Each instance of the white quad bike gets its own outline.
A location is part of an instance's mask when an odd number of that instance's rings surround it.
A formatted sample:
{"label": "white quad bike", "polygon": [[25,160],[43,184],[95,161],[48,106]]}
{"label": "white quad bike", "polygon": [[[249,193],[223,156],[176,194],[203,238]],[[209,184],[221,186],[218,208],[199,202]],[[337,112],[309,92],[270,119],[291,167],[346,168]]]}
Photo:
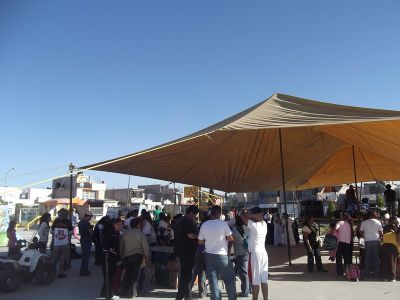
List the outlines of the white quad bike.
{"label": "white quad bike", "polygon": [[[4,259],[0,259],[0,263],[2,260],[7,266],[7,270],[13,269],[13,272],[6,272],[6,275],[2,276],[0,270],[0,289],[7,292],[14,290],[18,287],[19,281],[28,282],[34,279],[38,285],[48,285],[56,278],[56,269],[49,256],[41,253],[36,249],[30,249],[28,248],[16,257]],[[23,248],[27,246],[27,241],[23,240],[18,240],[18,247]],[[18,272],[18,276],[10,275],[15,273],[16,269]],[[17,267],[15,267],[15,263],[17,263]]]}

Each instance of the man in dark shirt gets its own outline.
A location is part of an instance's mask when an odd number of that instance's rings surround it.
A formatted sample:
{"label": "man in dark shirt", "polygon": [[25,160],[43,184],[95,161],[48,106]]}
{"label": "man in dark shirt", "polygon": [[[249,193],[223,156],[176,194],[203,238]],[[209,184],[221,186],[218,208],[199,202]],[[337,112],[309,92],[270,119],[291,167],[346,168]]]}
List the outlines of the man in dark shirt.
{"label": "man in dark shirt", "polygon": [[348,207],[348,211],[352,216],[355,214],[358,201],[356,194],[356,192],[353,185],[350,185],[349,189],[346,190],[346,202]]}
{"label": "man in dark shirt", "polygon": [[176,254],[180,261],[181,271],[180,280],[178,286],[178,291],[176,297],[177,300],[187,299],[191,299],[191,283],[192,273],[197,247],[198,226],[195,219],[199,212],[199,209],[195,206],[189,206],[186,210],[185,216],[180,219],[175,228],[175,232]]}
{"label": "man in dark shirt", "polygon": [[82,259],[81,263],[80,276],[90,276],[91,274],[88,269],[89,265],[90,254],[93,238],[93,229],[91,224],[89,223],[92,217],[92,213],[90,211],[86,211],[84,217],[79,223],[78,226],[79,230],[81,247],[82,251]]}
{"label": "man in dark shirt", "polygon": [[396,192],[392,189],[390,184],[388,184],[386,185],[386,189],[384,192],[385,200],[387,208],[388,208],[388,212],[392,218],[393,217],[396,216],[395,206],[396,198]]}

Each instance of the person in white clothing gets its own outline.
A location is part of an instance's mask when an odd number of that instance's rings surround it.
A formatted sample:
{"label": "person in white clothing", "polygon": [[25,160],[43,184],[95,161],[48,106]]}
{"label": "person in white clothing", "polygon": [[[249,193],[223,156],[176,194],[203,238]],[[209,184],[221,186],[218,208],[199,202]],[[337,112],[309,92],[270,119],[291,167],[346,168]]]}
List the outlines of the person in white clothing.
{"label": "person in white clothing", "polygon": [[290,219],[286,213],[283,214],[282,225],[282,245],[287,246],[288,244],[287,234],[286,227],[286,219],[287,221],[289,237],[289,242],[291,247],[297,246],[296,245],[296,244],[293,231],[293,221],[291,218]]}
{"label": "person in white clothing", "polygon": [[276,214],[276,215],[273,222],[274,224],[274,244],[275,246],[279,246],[282,245],[282,222],[281,218],[279,214]]}
{"label": "person in white clothing", "polygon": [[228,242],[233,240],[232,233],[226,222],[220,220],[221,214],[221,206],[213,206],[211,209],[211,219],[204,223],[201,227],[198,237],[198,241],[200,245],[205,245],[205,260],[207,277],[208,277],[212,300],[222,300],[222,295],[218,285],[218,275],[219,273],[225,284],[229,300],[236,300],[237,297],[236,292],[236,280],[233,265],[228,256]]}
{"label": "person in white clothing", "polygon": [[364,277],[372,277],[379,278],[379,271],[380,243],[382,239],[383,235],[383,229],[382,225],[378,219],[376,211],[370,211],[369,214],[369,219],[362,221],[360,228],[360,232],[365,242],[365,264]]}
{"label": "person in white clothing", "polygon": [[253,289],[252,299],[254,300],[258,299],[260,284],[262,290],[263,298],[266,300],[268,299],[268,255],[266,251],[265,245],[265,241],[267,233],[267,223],[263,219],[263,211],[260,207],[255,207],[250,210],[251,214],[250,218],[247,224],[247,226],[249,233],[249,239],[248,248],[250,255],[251,277],[252,291]]}
{"label": "person in white clothing", "polygon": [[126,217],[126,219],[124,223],[124,228],[127,230],[131,229],[130,224],[132,220],[138,217],[138,213],[139,213],[138,209],[134,209],[131,211],[129,211]]}

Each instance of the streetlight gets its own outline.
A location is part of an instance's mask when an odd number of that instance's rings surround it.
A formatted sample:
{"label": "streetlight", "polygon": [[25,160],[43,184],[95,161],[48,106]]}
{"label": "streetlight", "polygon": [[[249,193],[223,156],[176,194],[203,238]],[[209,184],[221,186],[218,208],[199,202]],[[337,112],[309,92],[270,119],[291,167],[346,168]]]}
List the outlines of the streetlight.
{"label": "streetlight", "polygon": [[[4,187],[4,202],[6,202],[7,186],[7,177],[8,173],[14,170],[16,170],[16,168],[14,167],[5,172]],[[9,203],[7,200],[7,206],[9,209]]]}

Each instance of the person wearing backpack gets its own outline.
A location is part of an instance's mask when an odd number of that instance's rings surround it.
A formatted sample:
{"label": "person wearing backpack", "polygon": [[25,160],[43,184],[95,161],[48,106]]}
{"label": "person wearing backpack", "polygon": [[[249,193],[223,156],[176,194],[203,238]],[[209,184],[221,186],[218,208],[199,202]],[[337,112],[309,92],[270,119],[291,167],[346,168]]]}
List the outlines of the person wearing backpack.
{"label": "person wearing backpack", "polygon": [[[349,267],[352,263],[352,244],[354,236],[354,232],[352,219],[348,213],[342,213],[342,220],[336,224],[336,228],[338,241],[338,245],[336,253],[336,268],[337,276],[343,276],[344,274],[345,268]],[[344,268],[343,265],[343,260],[344,262]]]}
{"label": "person wearing backpack", "polygon": [[306,248],[308,257],[307,266],[309,272],[312,273],[314,268],[314,256],[315,260],[316,267],[318,272],[328,272],[323,267],[322,263],[321,254],[319,248],[319,242],[318,229],[314,222],[313,216],[307,216],[302,228],[303,236],[303,241]]}

